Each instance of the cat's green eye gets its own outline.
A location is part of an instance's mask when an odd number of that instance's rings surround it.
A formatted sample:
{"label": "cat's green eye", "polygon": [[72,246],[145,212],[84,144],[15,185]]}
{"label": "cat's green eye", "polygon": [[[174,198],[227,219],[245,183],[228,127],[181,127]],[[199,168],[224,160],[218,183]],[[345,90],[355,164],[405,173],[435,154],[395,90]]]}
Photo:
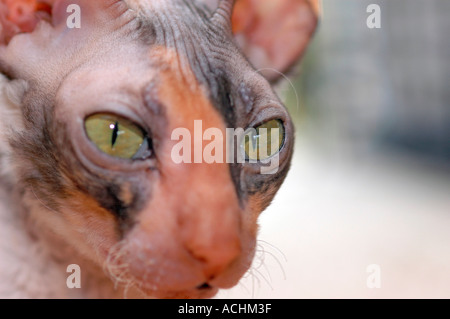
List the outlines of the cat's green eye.
{"label": "cat's green eye", "polygon": [[252,162],[266,160],[280,152],[285,140],[285,129],[281,120],[272,120],[247,131],[244,137],[243,146],[246,160]]}
{"label": "cat's green eye", "polygon": [[89,117],[85,120],[85,129],[88,137],[97,147],[101,151],[113,157],[124,159],[134,159],[146,142],[146,136],[142,129],[132,122],[122,117],[110,114],[96,114]]}

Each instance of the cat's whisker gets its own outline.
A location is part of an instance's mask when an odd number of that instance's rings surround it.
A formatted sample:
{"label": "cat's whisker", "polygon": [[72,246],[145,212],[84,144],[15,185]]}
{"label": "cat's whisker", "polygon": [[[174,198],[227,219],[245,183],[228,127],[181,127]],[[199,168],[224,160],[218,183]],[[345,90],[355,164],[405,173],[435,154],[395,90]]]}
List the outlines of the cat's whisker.
{"label": "cat's whisker", "polygon": [[287,263],[287,258],[286,256],[281,249],[280,249],[274,245],[264,240],[260,239],[258,239],[258,243],[261,243],[267,246],[269,246],[277,251],[283,258]]}
{"label": "cat's whisker", "polygon": [[275,246],[263,240],[258,240],[252,265],[244,277],[246,279],[250,277],[252,282],[252,298],[254,298],[257,290],[261,289],[261,281],[265,282],[271,290],[274,290],[273,283],[273,277],[271,272],[273,269],[268,263],[267,256],[270,256],[275,262],[280,269],[282,273],[283,278],[285,281],[287,277],[282,261],[287,262],[287,258],[285,254],[279,249]]}
{"label": "cat's whisker", "polygon": [[276,262],[280,269],[283,275],[283,279],[286,280],[287,276],[286,277],[286,273],[282,264],[278,258],[277,257],[277,256],[270,252],[266,251],[265,253],[269,256],[271,256],[275,262]]}
{"label": "cat's whisker", "polygon": [[[250,290],[245,283],[245,282],[246,281],[242,280],[238,283],[238,287],[243,288],[244,292],[245,290],[246,295],[249,295],[251,293]],[[243,277],[243,279],[246,279],[250,277],[250,274],[247,272]]]}
{"label": "cat's whisker", "polygon": [[270,280],[267,279],[262,272],[257,269],[254,269],[255,271],[263,280],[271,289],[272,291],[273,289],[273,287]]}
{"label": "cat's whisker", "polygon": [[[279,267],[283,275],[283,279],[286,280],[287,276],[282,262],[278,256],[274,253],[266,249],[264,249],[264,254],[271,257],[276,263]],[[258,240],[259,245],[263,246],[264,245],[265,245],[270,248],[279,255],[280,255],[286,264],[288,262],[286,255],[278,248],[272,244],[271,244],[266,241],[262,240]]]}
{"label": "cat's whisker", "polygon": [[252,281],[252,293],[251,298],[254,299],[255,299],[255,281],[256,279],[259,283],[259,278],[257,278],[257,276],[253,273],[253,269],[250,270]]}

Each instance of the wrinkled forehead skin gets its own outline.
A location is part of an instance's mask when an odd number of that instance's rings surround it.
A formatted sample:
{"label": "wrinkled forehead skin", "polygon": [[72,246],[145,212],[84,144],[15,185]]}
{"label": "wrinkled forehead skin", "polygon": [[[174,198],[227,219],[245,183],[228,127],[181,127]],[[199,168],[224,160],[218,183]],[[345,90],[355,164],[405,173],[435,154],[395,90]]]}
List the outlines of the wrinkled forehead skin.
{"label": "wrinkled forehead skin", "polygon": [[[52,24],[41,23],[33,33],[16,35],[7,46],[0,47],[0,70],[10,78],[27,82],[27,90],[21,103],[25,129],[11,141],[24,188],[31,188],[45,206],[61,214],[58,218],[76,227],[77,236],[89,238],[96,259],[107,260],[118,242],[131,268],[128,273],[147,294],[160,297],[210,296],[211,292],[200,292],[194,289],[206,282],[213,287],[225,288],[233,286],[249,267],[255,251],[258,215],[268,206],[281,185],[288,171],[293,151],[293,128],[288,113],[263,76],[256,72],[236,45],[229,25],[222,19],[213,22],[210,18],[212,13],[205,3],[181,0],[75,1],[55,1]],[[262,175],[257,164],[175,164],[170,156],[172,130],[183,126],[193,133],[195,120],[202,120],[204,127],[216,127],[224,133],[226,128],[249,128],[273,119],[279,119],[284,123],[286,131],[285,145],[280,153],[280,166],[275,174]],[[84,155],[95,153],[87,141],[83,128],[84,118],[94,112],[114,112],[135,121],[152,134],[156,158],[149,163],[117,163],[100,155]],[[68,29],[66,23],[68,4],[76,2],[81,6],[82,24],[80,29]],[[159,267],[148,267],[146,257]]]}
{"label": "wrinkled forehead skin", "polygon": [[[68,29],[65,24],[67,16],[66,7],[75,1],[60,0],[55,2],[53,22],[54,28],[44,23],[34,31],[34,36],[20,35],[13,39],[0,65],[5,73],[21,78],[34,79],[40,86],[49,85],[48,90],[55,91],[65,77],[81,66],[88,64],[91,68],[117,65],[118,61],[131,62],[156,76],[154,71],[168,66],[158,58],[163,49],[176,58],[170,62],[172,69],[178,77],[201,84],[218,109],[226,107],[224,100],[227,94],[238,91],[240,86],[252,86],[258,98],[276,99],[268,83],[249,64],[235,43],[230,28],[210,21],[211,11],[207,8],[214,5],[214,0],[203,1],[157,0],[148,1],[128,0],[124,2],[111,0],[99,1],[103,6],[85,1],[78,1],[81,8],[83,23],[81,29]],[[230,118],[233,110],[229,108],[225,112]],[[0,53],[6,48],[1,47]],[[18,69],[13,66],[21,65]]]}

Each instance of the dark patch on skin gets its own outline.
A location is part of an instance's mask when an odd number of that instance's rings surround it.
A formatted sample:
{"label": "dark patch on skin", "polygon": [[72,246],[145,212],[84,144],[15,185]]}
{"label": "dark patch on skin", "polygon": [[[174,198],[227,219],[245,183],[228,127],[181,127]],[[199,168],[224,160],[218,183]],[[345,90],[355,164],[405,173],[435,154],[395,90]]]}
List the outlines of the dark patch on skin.
{"label": "dark patch on skin", "polygon": [[282,184],[286,176],[289,169],[289,165],[286,165],[283,169],[276,174],[270,175],[258,175],[252,178],[247,184],[247,193],[251,196],[257,193],[266,193],[269,189],[269,188],[274,186],[278,186],[277,189]]}
{"label": "dark patch on skin", "polygon": [[121,187],[115,184],[110,184],[105,187],[106,201],[100,201],[100,204],[105,208],[115,213],[121,221],[125,220],[127,217],[127,212],[128,208],[123,201],[119,198],[121,191]]}
{"label": "dark patch on skin", "polygon": [[242,190],[241,180],[242,164],[232,163],[228,165],[230,166],[229,167],[231,178],[234,184],[239,201],[239,203],[242,208],[245,206],[245,202],[247,198],[247,193],[243,188]]}
{"label": "dark patch on skin", "polygon": [[234,91],[232,86],[228,78],[223,75],[217,79],[217,87],[218,89],[216,95],[212,97],[214,102],[214,106],[218,109],[224,118],[228,128],[233,128],[236,124],[236,107],[232,93]]}
{"label": "dark patch on skin", "polygon": [[148,181],[145,181],[145,174],[141,173],[142,177],[137,177],[133,174],[129,175],[125,173],[104,171],[89,171],[79,163],[78,159],[74,158],[73,160],[66,158],[72,154],[66,152],[64,160],[68,162],[70,168],[75,171],[68,176],[76,189],[88,195],[92,198],[103,208],[109,211],[117,218],[119,225],[119,229],[122,234],[132,226],[133,222],[133,217],[143,209],[149,197]]}
{"label": "dark patch on skin", "polygon": [[[99,206],[109,211],[117,218],[118,222],[119,231],[123,236],[125,232],[131,228],[134,222],[133,218],[143,207],[146,202],[143,197],[147,193],[145,192],[140,193],[138,187],[132,186],[128,189],[124,189],[124,185],[128,183],[129,179],[125,178],[116,180],[112,180],[106,176],[96,178],[92,178],[92,176],[77,176],[81,180],[89,180],[85,182],[78,181],[76,187],[83,192],[88,194],[95,199]],[[124,198],[124,192],[129,192],[129,197],[131,194],[131,198]]]}
{"label": "dark patch on skin", "polygon": [[20,178],[26,186],[31,187],[32,192],[48,207],[55,210],[59,208],[57,198],[63,198],[65,197],[63,176],[57,168],[59,163],[58,156],[58,147],[53,143],[51,128],[52,117],[45,111],[52,105],[50,101],[44,97],[37,94],[32,98],[25,98],[23,104],[22,110],[26,129],[9,141],[13,150],[16,162],[22,164],[20,172]]}
{"label": "dark patch on skin", "polygon": [[[278,190],[280,188],[287,176],[287,174],[290,168],[290,165],[285,165],[277,174],[271,175],[263,175],[255,176],[251,179],[247,185],[247,193],[249,197],[259,197],[261,200],[261,208],[263,210],[269,206]],[[290,164],[290,158],[289,161]]]}
{"label": "dark patch on skin", "polygon": [[137,24],[138,38],[144,45],[149,46],[155,43],[157,31],[156,31],[154,23],[142,16],[139,16],[137,20]]}

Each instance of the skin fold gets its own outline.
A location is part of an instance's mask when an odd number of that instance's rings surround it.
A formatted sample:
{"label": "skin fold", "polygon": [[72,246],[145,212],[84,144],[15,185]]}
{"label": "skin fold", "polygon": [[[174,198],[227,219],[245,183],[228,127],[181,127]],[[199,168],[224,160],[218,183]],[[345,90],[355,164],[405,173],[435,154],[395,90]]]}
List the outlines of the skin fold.
{"label": "skin fold", "polygon": [[[273,72],[257,72],[260,68],[286,71],[301,57],[318,21],[313,2],[296,0],[270,1],[231,1],[129,0],[89,0],[21,1],[0,0],[0,118],[0,160],[2,164],[0,207],[0,296],[32,298],[118,298],[125,297],[188,298],[206,298],[214,296],[218,290],[234,287],[251,266],[258,232],[258,216],[271,202],[288,172],[293,151],[294,129],[289,114],[270,86],[277,78]],[[227,128],[252,128],[274,119],[282,122],[286,133],[283,146],[279,152],[279,167],[275,174],[261,175],[261,163],[186,163],[176,164],[170,156],[177,141],[171,139],[172,131],[181,127],[194,134],[194,123],[201,119],[204,129],[217,128],[225,137]],[[117,114],[140,126],[150,138],[151,156],[137,160],[113,158],[99,151],[88,138],[83,125],[85,119],[94,113]],[[68,289],[66,267],[71,264],[79,264],[82,270],[82,289]],[[81,28],[69,28],[67,6],[76,3],[82,12]]]}

